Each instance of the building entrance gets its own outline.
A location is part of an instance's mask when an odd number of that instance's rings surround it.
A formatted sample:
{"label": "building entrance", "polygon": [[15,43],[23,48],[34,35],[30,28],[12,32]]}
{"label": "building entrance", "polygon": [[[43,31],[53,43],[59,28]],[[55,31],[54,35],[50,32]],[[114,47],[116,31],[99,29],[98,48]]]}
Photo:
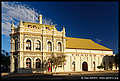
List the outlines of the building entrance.
{"label": "building entrance", "polygon": [[83,62],[82,65],[82,70],[84,71],[88,71],[88,66],[87,62]]}

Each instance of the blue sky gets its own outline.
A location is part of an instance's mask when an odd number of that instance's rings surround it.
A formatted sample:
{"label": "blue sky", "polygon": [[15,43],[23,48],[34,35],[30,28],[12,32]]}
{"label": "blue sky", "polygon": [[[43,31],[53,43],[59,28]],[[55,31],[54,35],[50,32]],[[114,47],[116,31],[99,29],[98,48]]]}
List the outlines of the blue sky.
{"label": "blue sky", "polygon": [[18,22],[20,19],[24,21],[28,21],[32,22],[33,19],[32,14],[33,12],[34,16],[34,22],[38,23],[37,18],[39,14],[42,14],[45,21],[49,24],[49,22],[53,22],[53,24],[56,24],[57,29],[61,31],[63,24],[66,29],[66,36],[71,37],[84,38],[91,39],[96,42],[111,49],[113,49],[114,52],[117,53],[118,47],[118,2],[95,2],[53,2],[42,2],[44,1],[38,2],[33,2],[35,1],[29,2],[25,2],[16,2],[12,3],[10,2],[2,3],[2,45],[2,49],[3,49],[9,52],[10,50],[10,39],[9,35],[10,31],[10,25],[13,21],[17,27],[18,23]]}

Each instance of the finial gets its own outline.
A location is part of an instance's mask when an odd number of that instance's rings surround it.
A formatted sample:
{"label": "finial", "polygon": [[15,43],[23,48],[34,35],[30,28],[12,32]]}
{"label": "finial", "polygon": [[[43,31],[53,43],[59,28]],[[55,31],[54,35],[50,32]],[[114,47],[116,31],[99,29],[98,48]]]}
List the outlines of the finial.
{"label": "finial", "polygon": [[11,28],[14,28],[14,23],[12,21]]}
{"label": "finial", "polygon": [[63,24],[62,28],[63,26],[63,32],[65,32],[65,28]]}
{"label": "finial", "polygon": [[24,25],[23,24],[22,20],[20,20],[19,25],[20,27]]}

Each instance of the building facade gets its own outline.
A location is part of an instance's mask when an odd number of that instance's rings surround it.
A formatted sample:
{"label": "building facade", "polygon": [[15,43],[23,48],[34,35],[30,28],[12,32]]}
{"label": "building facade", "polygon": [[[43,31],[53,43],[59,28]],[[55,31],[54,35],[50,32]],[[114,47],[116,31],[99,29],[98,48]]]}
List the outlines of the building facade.
{"label": "building facade", "polygon": [[[58,31],[55,27],[56,26],[52,25],[42,24],[42,15],[40,15],[39,18],[39,23],[25,22],[20,21],[19,24],[20,25],[16,28],[15,28],[13,23],[11,26],[11,31],[10,35],[11,39],[11,64],[10,71],[13,72],[41,72],[43,71],[48,72],[46,71],[55,72],[62,72],[81,71],[97,71],[101,70],[96,67],[99,66],[102,64],[105,66],[104,69],[105,70],[110,68],[107,68],[109,65],[111,63],[111,69],[114,69],[114,67],[112,67],[113,63],[112,61],[110,62],[107,62],[109,61],[103,58],[106,56],[113,56],[113,51],[110,49],[98,44],[93,41],[89,39],[85,39],[68,37],[65,36],[65,30],[64,26],[62,31]],[[65,58],[66,60],[62,66],[57,67],[56,71],[54,67],[52,67],[51,63],[48,63],[48,59],[52,56],[50,55],[55,55],[57,56],[62,55],[63,53],[66,57]],[[44,70],[45,66],[45,64],[49,64],[48,65],[47,69]]]}

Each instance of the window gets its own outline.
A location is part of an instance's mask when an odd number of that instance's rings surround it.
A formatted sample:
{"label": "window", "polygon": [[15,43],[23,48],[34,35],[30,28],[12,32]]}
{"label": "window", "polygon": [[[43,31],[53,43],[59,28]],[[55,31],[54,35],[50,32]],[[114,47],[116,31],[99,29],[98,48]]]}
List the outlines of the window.
{"label": "window", "polygon": [[93,61],[93,69],[95,72],[95,61]]}
{"label": "window", "polygon": [[33,24],[33,28],[36,28],[35,24],[34,26]]}
{"label": "window", "polygon": [[41,44],[39,40],[37,40],[36,45],[36,50],[40,50],[41,48]]}
{"label": "window", "polygon": [[40,59],[36,59],[36,68],[40,68],[41,67],[41,63]]}
{"label": "window", "polygon": [[15,40],[15,51],[18,50],[18,40]]}
{"label": "window", "polygon": [[32,25],[28,25],[28,28],[32,28]]}
{"label": "window", "polygon": [[58,42],[58,51],[62,51],[62,47],[60,42]]}
{"label": "window", "polygon": [[28,58],[26,60],[26,68],[31,68],[31,60],[32,59]]}
{"label": "window", "polygon": [[48,27],[45,28],[48,29]]}
{"label": "window", "polygon": [[50,30],[49,27],[46,27],[46,29]]}
{"label": "window", "polygon": [[50,41],[48,43],[48,51],[52,51],[52,45]]}
{"label": "window", "polygon": [[31,50],[31,42],[32,41],[28,40],[26,42],[26,48],[27,50]]}
{"label": "window", "polygon": [[58,65],[59,68],[62,68],[62,65]]}
{"label": "window", "polygon": [[75,70],[75,61],[72,62],[73,70],[74,72]]}

